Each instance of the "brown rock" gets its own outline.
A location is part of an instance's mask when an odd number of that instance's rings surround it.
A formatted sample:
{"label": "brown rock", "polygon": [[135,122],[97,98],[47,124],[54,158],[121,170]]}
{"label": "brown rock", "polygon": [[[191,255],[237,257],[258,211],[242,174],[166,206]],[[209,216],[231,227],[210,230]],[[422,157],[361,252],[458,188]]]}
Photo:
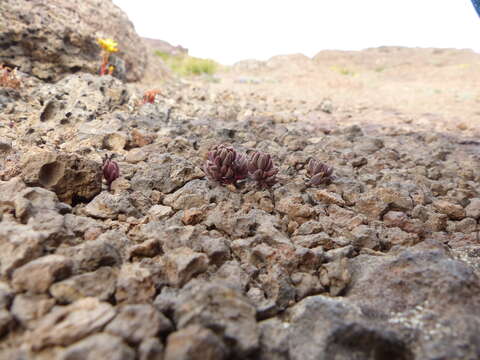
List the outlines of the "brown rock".
{"label": "brown rock", "polygon": [[90,200],[101,191],[102,181],[101,165],[93,161],[81,157],[72,153],[59,153],[47,150],[37,149],[28,153],[23,157],[22,164],[22,177],[25,182],[30,185],[39,186],[54,191],[57,195],[60,201],[70,204],[79,199],[86,201]]}
{"label": "brown rock", "polygon": [[95,271],[74,276],[62,281],[53,284],[50,288],[50,294],[60,303],[71,303],[82,298],[89,297],[94,297],[102,301],[108,301],[115,292],[116,278],[116,271],[110,267],[102,267]]}
{"label": "brown rock", "polygon": [[182,286],[191,279],[194,275],[206,271],[209,263],[208,257],[202,253],[195,252],[189,248],[185,247],[180,247],[167,253],[164,257],[164,266],[167,277],[170,284],[176,286]]}
{"label": "brown rock", "polygon": [[29,294],[18,294],[15,298],[12,305],[11,311],[17,321],[23,326],[27,328],[33,329],[35,327],[30,323],[39,319],[43,316],[48,313],[55,304],[55,299],[43,294],[39,295]]}
{"label": "brown rock", "polygon": [[70,305],[62,307],[56,307],[46,316],[41,321],[31,334],[30,339],[33,350],[39,350],[45,347],[55,345],[67,346],[80,339],[100,329],[112,319],[115,315],[115,311],[111,305],[107,303],[103,303],[93,298],[84,298]]}
{"label": "brown rock", "polygon": [[156,291],[155,286],[151,272],[147,268],[143,267],[138,263],[127,263],[122,266],[118,275],[117,286],[115,294],[115,298],[118,303],[143,303],[150,302],[153,298]]}
{"label": "brown rock", "polygon": [[453,220],[462,220],[466,215],[466,213],[462,206],[453,203],[446,200],[438,200],[433,203],[434,208],[438,210],[440,212],[446,215]]}
{"label": "brown rock", "polygon": [[15,270],[12,276],[12,285],[17,292],[26,291],[34,293],[42,293],[46,292],[52,283],[67,277],[71,274],[73,266],[73,261],[65,256],[57,255],[47,255],[30,262],[23,266]]}

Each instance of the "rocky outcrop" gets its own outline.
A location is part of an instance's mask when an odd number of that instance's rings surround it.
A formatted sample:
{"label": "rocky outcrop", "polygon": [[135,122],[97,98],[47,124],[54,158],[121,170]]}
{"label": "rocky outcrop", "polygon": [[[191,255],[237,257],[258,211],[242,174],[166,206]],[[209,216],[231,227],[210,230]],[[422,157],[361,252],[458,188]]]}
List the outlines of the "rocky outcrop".
{"label": "rocky outcrop", "polygon": [[0,3],[0,11],[2,17],[0,31],[0,63],[17,67],[23,72],[47,81],[56,81],[66,74],[80,72],[98,73],[101,61],[100,56],[100,47],[96,44],[97,38],[113,38],[118,42],[120,51],[115,54],[117,70],[114,74],[129,81],[139,80],[142,76],[147,63],[146,49],[124,12],[109,0],[88,0],[77,3],[60,0],[49,1],[7,0]]}

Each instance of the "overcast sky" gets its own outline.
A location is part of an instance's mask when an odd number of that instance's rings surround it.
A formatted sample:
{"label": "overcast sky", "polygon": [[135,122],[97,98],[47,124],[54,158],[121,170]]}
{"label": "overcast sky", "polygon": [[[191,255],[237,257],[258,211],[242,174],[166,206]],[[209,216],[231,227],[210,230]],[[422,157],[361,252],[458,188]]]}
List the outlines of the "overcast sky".
{"label": "overcast sky", "polygon": [[385,45],[397,45],[404,46],[470,48],[480,52],[480,20],[469,0],[317,0],[140,0],[112,0],[126,12],[140,35],[168,41],[174,45],[181,45],[189,49],[190,55],[211,58],[225,64],[230,64],[243,59],[254,58],[264,60],[274,55],[294,53],[302,53],[310,57],[324,49],[356,50]]}

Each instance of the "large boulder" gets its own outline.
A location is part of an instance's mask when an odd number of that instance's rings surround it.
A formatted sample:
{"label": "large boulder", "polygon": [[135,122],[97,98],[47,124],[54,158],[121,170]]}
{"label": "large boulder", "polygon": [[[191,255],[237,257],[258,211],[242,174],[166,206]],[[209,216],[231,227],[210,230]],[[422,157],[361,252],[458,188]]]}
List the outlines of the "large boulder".
{"label": "large boulder", "polygon": [[[124,76],[127,81],[135,81],[141,78],[147,63],[147,55],[145,45],[124,12],[109,0],[87,0],[73,3],[65,0],[40,0],[36,1],[20,0],[3,0],[0,4],[1,19],[0,24],[0,64],[5,63],[11,66],[19,67],[22,72],[28,73],[47,81],[57,81],[63,74],[81,71],[97,73],[100,66],[100,48],[97,44],[97,38],[113,38],[118,42],[119,52],[114,55],[117,60],[117,68],[125,67]],[[117,75],[122,75],[122,71],[117,71]]]}

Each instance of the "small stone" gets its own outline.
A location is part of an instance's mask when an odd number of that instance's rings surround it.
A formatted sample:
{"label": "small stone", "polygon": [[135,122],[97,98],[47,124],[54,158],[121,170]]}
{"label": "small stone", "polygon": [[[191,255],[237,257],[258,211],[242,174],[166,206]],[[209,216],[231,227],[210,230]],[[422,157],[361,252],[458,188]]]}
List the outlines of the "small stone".
{"label": "small stone", "polygon": [[173,327],[169,319],[159,312],[150,304],[134,304],[121,307],[115,319],[109,323],[105,329],[105,331],[111,334],[119,336],[129,343],[132,344],[138,344],[145,338],[154,337],[161,333],[164,334],[170,332],[173,328]]}
{"label": "small stone", "polygon": [[195,225],[202,221],[204,216],[205,216],[205,212],[199,209],[195,208],[190,208],[192,209],[186,209],[182,218],[182,222],[186,225]]}
{"label": "small stone", "polygon": [[205,254],[196,252],[186,247],[180,247],[167,253],[164,257],[165,261],[164,262],[165,272],[167,276],[169,283],[174,286],[182,286],[191,279],[194,275],[206,271],[209,263],[208,258]]}
{"label": "small stone", "polygon": [[12,285],[17,292],[26,291],[34,293],[45,293],[53,282],[67,277],[71,274],[73,266],[73,261],[65,256],[57,255],[47,255],[30,262],[14,271],[12,278]]}
{"label": "small stone", "polygon": [[102,267],[95,271],[74,276],[54,284],[50,288],[50,293],[59,303],[66,304],[71,303],[79,299],[86,297],[95,297],[102,301],[108,301],[115,292],[116,278],[116,272],[110,267]]}
{"label": "small stone", "polygon": [[469,217],[479,220],[480,218],[480,198],[473,198],[472,200],[471,198],[469,205],[465,208],[466,212],[466,216]]}
{"label": "small stone", "polygon": [[15,293],[8,284],[8,283],[0,281],[0,309],[9,308],[10,305],[14,297]]}
{"label": "small stone", "polygon": [[450,219],[455,220],[462,220],[466,215],[465,209],[461,206],[445,200],[438,200],[433,203],[434,208],[440,212],[448,216]]}
{"label": "small stone", "polygon": [[227,348],[220,338],[212,331],[197,325],[192,325],[173,333],[168,336],[164,360],[219,360],[226,359],[228,352]]}
{"label": "small stone", "polygon": [[330,263],[324,264],[320,277],[322,285],[328,287],[329,291],[332,296],[336,296],[340,295],[350,282],[351,277],[348,268],[347,258],[342,258]]}
{"label": "small stone", "polygon": [[153,338],[147,338],[142,341],[138,348],[139,360],[164,360],[164,347],[161,341],[157,338],[151,337]]}
{"label": "small stone", "polygon": [[331,204],[335,204],[339,206],[345,206],[346,204],[345,202],[340,195],[336,194],[337,193],[330,192],[324,189],[314,189],[313,194],[316,200],[320,201],[322,203]]}
{"label": "small stone", "polygon": [[224,285],[193,280],[183,288],[177,304],[175,310],[174,318],[178,329],[182,329],[192,325],[198,325],[219,330],[217,335],[221,336],[224,341],[228,341],[231,350],[238,358],[246,358],[258,349],[259,341],[259,335],[256,320],[256,310],[246,298],[239,292],[231,288]]}
{"label": "small stone", "polygon": [[153,205],[148,212],[148,216],[151,222],[152,221],[158,221],[165,218],[170,217],[173,213],[173,209],[169,206],[157,205]]}
{"label": "small stone", "polygon": [[366,225],[360,225],[353,229],[351,233],[353,238],[352,244],[354,248],[358,250],[362,248],[378,249],[380,245],[380,242],[376,231],[372,228]]}
{"label": "small stone", "polygon": [[103,303],[94,298],[85,298],[79,300],[71,305],[55,308],[46,316],[41,321],[31,334],[30,339],[33,350],[40,350],[45,347],[54,345],[67,346],[80,339],[88,335],[97,331],[107,324],[115,315],[115,311],[111,305],[107,303]]}
{"label": "small stone", "polygon": [[18,294],[15,298],[12,305],[11,312],[20,323],[23,326],[27,328],[31,328],[30,323],[40,318],[49,312],[55,304],[55,299],[43,294],[39,295],[29,294]]}
{"label": "small stone", "polygon": [[408,219],[407,215],[405,213],[397,211],[389,211],[384,215],[383,220],[386,226],[396,227],[403,228]]}
{"label": "small stone", "polygon": [[87,205],[84,209],[86,214],[95,218],[104,219],[117,219],[121,215],[138,217],[140,213],[133,205],[130,198],[126,193],[116,194],[112,194],[106,191],[104,191],[97,196],[91,201]]}
{"label": "small stone", "polygon": [[151,144],[155,139],[155,135],[151,134],[146,134],[136,129],[133,129],[130,134],[131,136],[131,141],[130,143],[131,147],[142,147]]}
{"label": "small stone", "polygon": [[75,264],[75,272],[78,273],[94,271],[95,270],[102,266],[106,266],[121,265],[121,256],[114,243],[104,238],[100,237],[97,239],[84,242],[77,246],[61,248],[57,250],[57,253],[72,258]]}
{"label": "small stone", "polygon": [[11,328],[13,328],[14,322],[13,316],[7,310],[1,309],[0,312],[0,337],[4,336],[6,334],[10,331]]}
{"label": "small stone", "polygon": [[117,285],[115,294],[115,298],[118,303],[143,303],[150,302],[153,298],[156,292],[155,286],[151,272],[147,268],[143,267],[138,263],[127,263],[122,266],[118,275]]}
{"label": "small stone", "polygon": [[147,154],[143,149],[137,148],[135,148],[130,150],[127,154],[125,158],[126,162],[133,164],[140,163],[138,162],[145,161],[147,158]]}
{"label": "small stone", "polygon": [[126,345],[119,337],[104,333],[100,333],[88,337],[66,348],[59,357],[59,360],[98,360],[102,359],[117,360],[135,360],[135,351]]}

